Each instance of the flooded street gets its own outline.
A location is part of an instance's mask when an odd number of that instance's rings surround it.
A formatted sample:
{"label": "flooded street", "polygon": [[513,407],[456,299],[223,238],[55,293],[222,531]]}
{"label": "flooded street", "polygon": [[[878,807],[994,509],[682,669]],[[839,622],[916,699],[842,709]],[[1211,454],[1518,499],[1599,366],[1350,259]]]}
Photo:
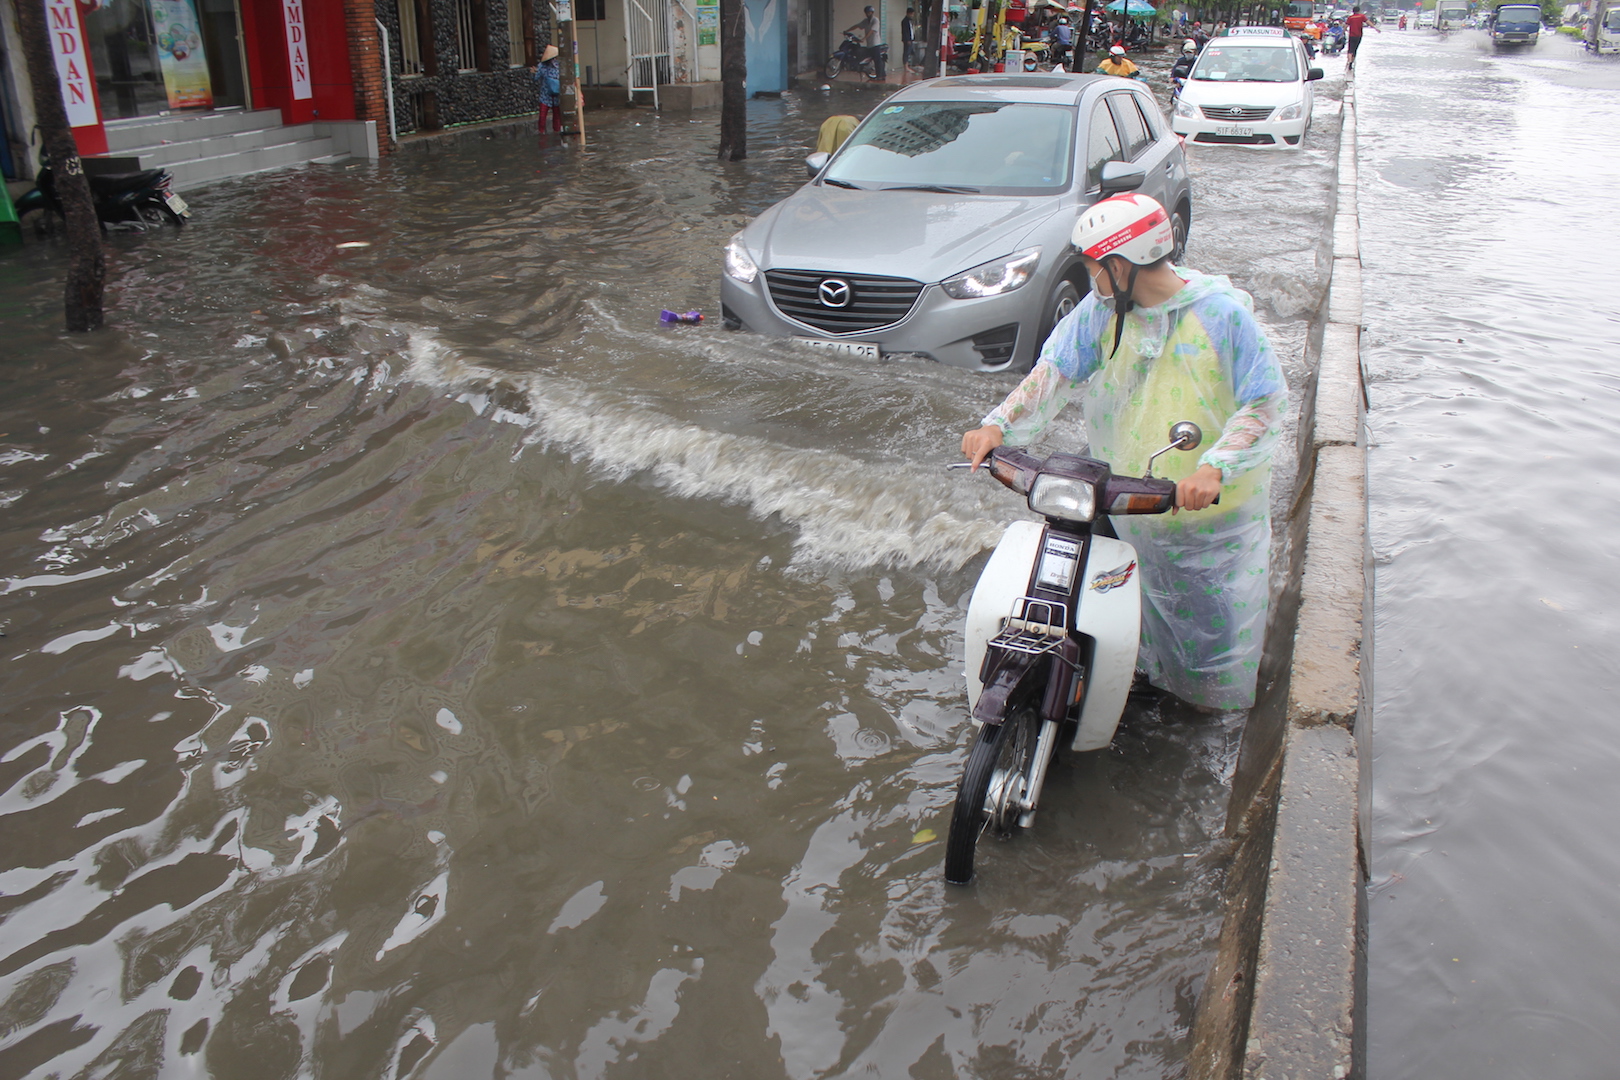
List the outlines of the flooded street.
{"label": "flooded street", "polygon": [[[283,171],[186,191],[196,215],[185,229],[109,239],[109,331],[61,334],[60,250],[38,243],[0,261],[5,402],[0,407],[0,694],[0,1076],[459,1078],[1177,1077],[1220,918],[1221,830],[1241,726],[1167,708],[1129,711],[1111,749],[1058,758],[1036,828],[1006,845],[984,845],[972,888],[945,887],[941,847],[970,734],[959,658],[966,601],[987,552],[1022,505],[989,481],[944,473],[963,432],[1016,382],[922,363],[842,359],[718,327],[719,252],[741,223],[802,183],[804,152],[825,115],[870,110],[877,94],[845,87],[752,102],[749,161],[715,164],[717,117],[639,116],[594,127],[589,150],[538,144],[525,126],[472,131],[413,145],[378,165]],[[1335,61],[1304,151],[1189,150],[1195,201],[1188,263],[1250,288],[1299,399],[1309,327],[1323,294],[1341,82]],[[658,328],[663,308],[704,310],[702,327]],[[1583,597],[1559,592],[1548,622],[1572,626]],[[1453,448],[1458,463],[1501,444],[1476,430]],[[1070,418],[1051,444],[1073,446],[1080,429]]]}
{"label": "flooded street", "polygon": [[1614,721],[1616,610],[1620,610],[1612,535],[1619,524],[1609,435],[1616,398],[1615,346],[1620,334],[1612,262],[1617,179],[1613,135],[1620,127],[1620,63],[1583,54],[1578,43],[1544,34],[1533,52],[1496,54],[1472,31],[1445,39],[1412,33],[1369,36],[1357,85],[1367,331],[1362,354],[1370,380],[1370,514],[1376,583],[1367,1075],[1385,1080],[1613,1076],[1617,1011],[1610,949],[1620,858],[1612,824],[1619,809],[1620,733]]}

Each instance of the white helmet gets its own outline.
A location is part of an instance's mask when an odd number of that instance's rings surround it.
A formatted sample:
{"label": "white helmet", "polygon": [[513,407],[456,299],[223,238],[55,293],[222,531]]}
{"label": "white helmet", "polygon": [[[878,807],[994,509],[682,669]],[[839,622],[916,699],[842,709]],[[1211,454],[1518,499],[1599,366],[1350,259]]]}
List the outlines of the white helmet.
{"label": "white helmet", "polygon": [[1110,48],[1110,54],[1115,57],[1122,57],[1126,55],[1126,50],[1121,45],[1115,45]]}
{"label": "white helmet", "polygon": [[1151,265],[1170,254],[1174,243],[1173,229],[1167,213],[1158,201],[1144,194],[1126,193],[1100,200],[1081,215],[1072,232],[1072,243],[1087,258],[1100,262],[1107,256],[1116,255],[1137,266]]}
{"label": "white helmet", "polygon": [[1195,53],[1199,50],[1196,41],[1192,39],[1187,39],[1182,46],[1183,53]]}

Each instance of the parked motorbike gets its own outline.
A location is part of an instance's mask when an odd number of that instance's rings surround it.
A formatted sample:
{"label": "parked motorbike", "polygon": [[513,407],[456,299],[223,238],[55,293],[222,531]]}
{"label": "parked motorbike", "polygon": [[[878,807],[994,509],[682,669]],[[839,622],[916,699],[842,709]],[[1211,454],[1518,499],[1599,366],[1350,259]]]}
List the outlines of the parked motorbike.
{"label": "parked motorbike", "polygon": [[985,831],[1004,839],[1033,824],[1044,779],[1059,744],[1067,739],[1074,751],[1100,750],[1111,743],[1132,685],[1139,643],[1141,599],[1135,548],[1115,536],[1108,515],[1166,513],[1177,504],[1176,482],[1152,477],[1152,461],[1171,450],[1193,450],[1203,441],[1198,425],[1184,421],[1170,428],[1170,445],[1152,456],[1142,478],[1115,476],[1105,461],[1061,453],[1042,458],[1010,446],[994,449],[983,465],[993,478],[1023,496],[1044,522],[1015,521],[1010,525],[981,574],[970,601],[965,630],[965,662],[970,710],[978,726],[956,797],[945,853],[945,878],[962,886],[973,878],[975,847]]}
{"label": "parked motorbike", "polygon": [[[142,229],[169,223],[182,226],[190,215],[189,205],[170,189],[171,177],[167,170],[155,169],[123,174],[87,174],[96,213],[102,225],[127,225]],[[33,210],[43,210],[61,219],[64,215],[56,189],[54,175],[48,159],[42,154],[35,188],[24,194],[15,204],[19,217]]]}
{"label": "parked motorbike", "polygon": [[828,80],[835,79],[845,69],[862,71],[869,79],[877,79],[876,55],[880,53],[886,63],[888,56],[888,45],[875,46],[875,53],[863,45],[859,34],[845,30],[843,41],[835,52],[829,57],[824,66],[825,76]]}

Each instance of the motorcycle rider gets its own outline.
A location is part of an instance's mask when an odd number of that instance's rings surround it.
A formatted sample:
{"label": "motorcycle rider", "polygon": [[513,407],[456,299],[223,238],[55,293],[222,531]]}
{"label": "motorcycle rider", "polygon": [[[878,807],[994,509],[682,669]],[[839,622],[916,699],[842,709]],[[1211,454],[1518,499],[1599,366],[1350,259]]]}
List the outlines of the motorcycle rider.
{"label": "motorcycle rider", "polygon": [[1140,475],[1173,422],[1187,418],[1221,434],[1200,457],[1166,455],[1165,474],[1178,478],[1178,503],[1191,514],[1117,516],[1113,527],[1137,549],[1142,578],[1141,651],[1138,663],[1151,683],[1196,706],[1219,711],[1252,706],[1269,604],[1270,461],[1287,410],[1287,384],[1271,346],[1253,316],[1251,298],[1224,278],[1174,266],[1169,261],[1175,233],[1163,206],[1147,195],[1125,194],[1103,199],[1081,214],[1072,236],[1094,288],[1048,337],[1033,371],[961,441],[964,455],[976,465],[1006,440],[1027,444],[1075,395],[1080,397],[1091,455],[1110,462],[1117,474]]}
{"label": "motorcycle rider", "polygon": [[1189,38],[1183,43],[1181,56],[1176,60],[1171,69],[1171,75],[1172,85],[1178,88],[1189,76],[1192,69],[1196,63],[1199,49],[1196,42]]}
{"label": "motorcycle rider", "polygon": [[1054,64],[1064,67],[1067,63],[1073,40],[1073,30],[1067,17],[1059,17],[1052,31],[1053,50],[1052,57]]}
{"label": "motorcycle rider", "polygon": [[1109,49],[1109,57],[1099,64],[1096,69],[1097,73],[1127,78],[1132,78],[1136,76],[1139,69],[1135,64],[1126,57],[1126,51],[1124,47],[1116,44]]}
{"label": "motorcycle rider", "polygon": [[864,9],[864,19],[849,28],[844,33],[859,33],[867,55],[871,57],[875,66],[875,78],[880,81],[886,78],[886,58],[879,19],[873,6],[868,5]]}

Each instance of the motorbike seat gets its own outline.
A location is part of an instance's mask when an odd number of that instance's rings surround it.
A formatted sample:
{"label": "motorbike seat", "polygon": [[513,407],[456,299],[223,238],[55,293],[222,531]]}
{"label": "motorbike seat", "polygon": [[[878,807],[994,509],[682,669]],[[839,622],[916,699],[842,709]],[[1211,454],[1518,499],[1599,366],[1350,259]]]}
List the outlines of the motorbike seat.
{"label": "motorbike seat", "polygon": [[157,186],[166,174],[162,168],[128,173],[110,174],[87,174],[93,191],[102,195],[118,195]]}

